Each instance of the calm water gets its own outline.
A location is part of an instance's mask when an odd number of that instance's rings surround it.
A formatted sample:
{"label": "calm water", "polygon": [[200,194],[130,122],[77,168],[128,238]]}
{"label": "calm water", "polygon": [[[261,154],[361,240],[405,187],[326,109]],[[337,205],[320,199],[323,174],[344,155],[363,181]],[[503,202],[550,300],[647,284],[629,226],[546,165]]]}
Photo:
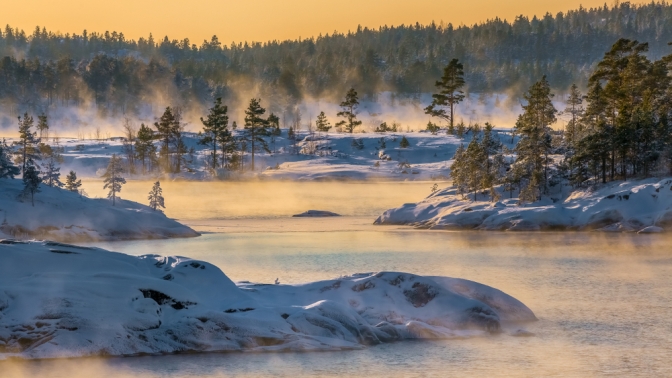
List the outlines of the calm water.
{"label": "calm water", "polygon": [[[171,215],[185,219],[197,229],[209,231],[200,238],[182,240],[98,243],[101,247],[131,254],[185,255],[214,263],[234,280],[272,282],[277,276],[283,284],[331,278],[353,272],[392,270],[467,278],[499,288],[526,303],[540,320],[526,328],[536,336],[521,338],[504,334],[474,339],[396,343],[343,352],[262,354],[240,353],[34,362],[4,366],[5,375],[13,376],[68,377],[93,376],[104,377],[353,376],[393,376],[426,377],[465,376],[672,376],[672,323],[669,316],[672,309],[672,238],[658,235],[616,235],[576,233],[505,233],[416,231],[398,227],[378,227],[369,225],[380,208],[417,200],[428,193],[428,184],[396,184],[394,196],[373,196],[355,206],[337,202],[381,189],[379,185],[323,183],[295,189],[300,194],[322,188],[322,203],[326,210],[340,211],[350,216],[318,220],[294,219],[284,216],[303,207],[301,200],[265,215],[255,200],[234,189],[210,213],[201,209],[201,218],[185,216],[196,208],[207,209],[201,201],[214,201],[211,193],[197,198],[193,208],[175,209]],[[241,212],[228,217],[220,211],[227,206],[226,200],[237,201],[236,208],[250,207],[256,215],[247,217]],[[279,190],[286,193],[303,184],[284,184]]]}

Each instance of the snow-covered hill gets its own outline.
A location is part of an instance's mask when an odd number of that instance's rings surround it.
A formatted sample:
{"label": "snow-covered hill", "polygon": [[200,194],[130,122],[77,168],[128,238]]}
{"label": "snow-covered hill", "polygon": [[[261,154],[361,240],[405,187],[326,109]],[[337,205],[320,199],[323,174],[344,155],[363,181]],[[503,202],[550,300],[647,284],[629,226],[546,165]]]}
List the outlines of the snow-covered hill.
{"label": "snow-covered hill", "polygon": [[496,289],[467,280],[442,277],[424,277],[412,274],[391,272],[358,274],[336,279],[299,285],[271,285],[246,282],[235,284],[215,265],[186,258],[149,255],[136,257],[104,250],[50,242],[20,242],[0,240],[0,358],[46,358],[103,355],[130,355],[195,351],[242,351],[327,350],[351,348],[403,339],[464,337],[507,331],[518,332],[521,323],[537,320],[531,310],[514,298]]}
{"label": "snow-covered hill", "polygon": [[33,207],[30,198],[22,198],[23,181],[16,179],[0,179],[0,237],[48,239],[62,241],[89,241],[131,239],[145,239],[199,236],[197,232],[167,217],[161,212],[135,202],[118,199],[115,207],[108,199],[91,199],[63,189],[53,188],[43,184],[39,187],[41,192],[35,194],[35,203]]}
{"label": "snow-covered hill", "polygon": [[672,231],[672,178],[662,179],[652,179],[610,183],[596,190],[577,190],[562,198],[562,190],[558,191],[558,198],[545,197],[542,201],[527,205],[519,206],[517,198],[505,200],[496,203],[464,200],[453,187],[438,191],[418,203],[407,203],[400,207],[388,210],[376,219],[375,224],[405,224],[434,229],[469,229],[522,231],[545,230],[589,230],[635,232],[653,232]]}

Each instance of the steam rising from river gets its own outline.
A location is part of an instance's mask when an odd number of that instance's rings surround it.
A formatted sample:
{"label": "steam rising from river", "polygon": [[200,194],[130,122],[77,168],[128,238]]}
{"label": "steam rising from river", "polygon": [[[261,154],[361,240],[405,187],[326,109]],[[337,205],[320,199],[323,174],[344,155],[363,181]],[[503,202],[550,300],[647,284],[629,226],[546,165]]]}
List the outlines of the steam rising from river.
{"label": "steam rising from river", "polygon": [[[168,106],[173,105],[168,96],[164,96],[157,92],[153,102],[141,105],[137,114],[106,111],[90,101],[82,103],[81,106],[51,106],[46,112],[50,120],[50,136],[86,139],[99,139],[123,135],[122,126],[127,118],[136,128],[142,123],[152,125]],[[413,96],[400,96],[390,92],[383,92],[370,99],[360,99],[359,118],[363,123],[358,131],[372,131],[384,121],[389,125],[396,123],[401,131],[411,131],[424,130],[429,121],[441,124],[438,119],[433,119],[424,113],[424,108],[431,103],[431,94],[427,93]],[[293,126],[298,114],[300,119],[299,129],[307,130],[309,123],[313,125],[318,114],[324,111],[332,125],[338,121],[336,114],[340,109],[337,101],[322,99],[306,98],[288,112],[287,108],[253,90],[249,90],[244,93],[237,93],[235,98],[225,101],[229,107],[230,123],[236,121],[241,127],[244,122],[244,111],[251,97],[261,97],[263,106],[280,117],[282,127]],[[521,101],[518,97],[506,93],[492,94],[472,94],[456,107],[456,121],[462,121],[466,124],[490,122],[496,126],[506,128],[513,127],[518,116],[522,112]],[[200,117],[205,117],[209,104],[181,107],[186,131],[199,131],[202,127]],[[3,108],[0,112],[0,137],[18,137],[17,115],[24,113],[16,109],[10,110]],[[556,109],[562,110],[565,106],[559,96],[555,102]],[[564,123],[562,120],[555,126],[561,128]],[[37,113],[29,112],[36,119]]]}

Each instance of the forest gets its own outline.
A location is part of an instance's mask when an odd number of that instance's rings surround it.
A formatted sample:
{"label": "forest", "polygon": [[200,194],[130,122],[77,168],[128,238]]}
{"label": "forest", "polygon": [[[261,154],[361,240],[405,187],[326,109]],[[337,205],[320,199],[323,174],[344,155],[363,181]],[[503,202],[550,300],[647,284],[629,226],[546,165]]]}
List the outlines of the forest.
{"label": "forest", "polygon": [[619,37],[648,42],[647,58],[654,60],[670,53],[668,42],[672,41],[672,6],[664,1],[635,5],[627,2],[590,9],[583,8],[531,18],[521,15],[512,20],[493,19],[471,26],[444,24],[385,26],[375,29],[362,28],[344,33],[337,32],[306,39],[281,41],[224,43],[216,36],[200,43],[188,39],[156,38],[152,35],[136,40],[126,38],[123,32],[87,33],[57,33],[37,26],[31,34],[7,25],[0,33],[0,109],[13,117],[29,112],[39,114],[58,107],[73,106],[93,106],[103,115],[122,115],[139,113],[145,104],[204,110],[220,96],[230,106],[243,108],[251,96],[264,97],[270,111],[280,115],[283,122],[293,122],[298,103],[309,97],[337,101],[350,87],[356,87],[362,98],[375,100],[378,93],[388,91],[399,97],[412,98],[431,91],[444,66],[452,59],[459,59],[464,65],[465,93],[508,93],[519,99],[526,89],[545,74],[553,91],[566,94],[573,83],[583,90],[589,87],[591,74],[604,53]]}

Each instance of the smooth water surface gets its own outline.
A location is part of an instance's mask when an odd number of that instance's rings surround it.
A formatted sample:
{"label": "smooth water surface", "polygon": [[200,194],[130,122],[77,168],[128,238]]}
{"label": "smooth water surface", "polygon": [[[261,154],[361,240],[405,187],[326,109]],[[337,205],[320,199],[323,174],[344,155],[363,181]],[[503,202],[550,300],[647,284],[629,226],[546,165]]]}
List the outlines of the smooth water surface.
{"label": "smooth water surface", "polygon": [[[223,216],[218,212],[227,204],[214,206],[199,219],[185,217],[196,229],[209,231],[199,238],[174,240],[95,243],[100,247],[136,255],[151,253],[167,255],[184,255],[214,263],[235,281],[244,280],[271,283],[277,278],[285,285],[330,278],[357,272],[392,270],[427,275],[441,275],[471,279],[500,289],[521,300],[535,312],[540,321],[524,327],[535,336],[520,337],[504,334],[478,338],[431,341],[407,341],[342,352],[261,354],[251,353],[201,354],[148,357],[29,362],[4,366],[6,375],[52,377],[189,377],[268,376],[287,377],[318,376],[399,376],[422,377],[471,376],[616,376],[631,377],[672,376],[672,289],[672,237],[660,235],[573,233],[444,232],[370,225],[384,201],[361,201],[358,210],[343,211],[350,216],[321,219],[302,219],[287,217],[278,212],[259,217]],[[328,191],[340,188],[339,201],[359,191],[375,191],[379,186],[324,183],[323,202],[333,205],[329,210],[340,211]],[[408,197],[393,205],[419,200],[420,188],[403,183],[395,196]],[[237,194],[238,207],[256,208],[256,199]],[[211,197],[195,197],[195,208],[208,209],[202,202],[215,199]],[[353,204],[343,204],[343,209],[354,209]],[[320,188],[320,184],[312,183],[311,190]]]}

